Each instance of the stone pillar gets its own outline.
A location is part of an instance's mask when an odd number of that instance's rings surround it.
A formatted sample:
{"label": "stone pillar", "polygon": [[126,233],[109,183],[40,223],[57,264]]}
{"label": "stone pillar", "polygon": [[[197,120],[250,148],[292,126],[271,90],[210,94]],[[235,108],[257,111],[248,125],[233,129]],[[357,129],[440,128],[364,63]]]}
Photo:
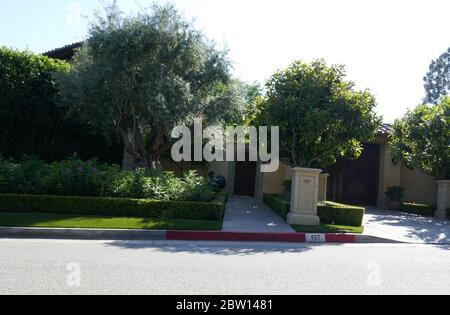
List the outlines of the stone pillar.
{"label": "stone pillar", "polygon": [[294,168],[292,171],[292,186],[291,207],[291,211],[288,216],[288,224],[315,226],[320,225],[320,219],[317,214],[317,207],[319,191],[319,176],[322,171],[318,169],[298,168]]}
{"label": "stone pillar", "polygon": [[318,200],[319,202],[323,202],[327,200],[327,184],[330,174],[326,173],[321,173],[319,179],[319,191]]}
{"label": "stone pillar", "polygon": [[445,180],[441,181],[437,181],[438,187],[438,205],[437,210],[435,215],[437,219],[445,219],[446,217],[446,210],[450,208],[450,180]]}

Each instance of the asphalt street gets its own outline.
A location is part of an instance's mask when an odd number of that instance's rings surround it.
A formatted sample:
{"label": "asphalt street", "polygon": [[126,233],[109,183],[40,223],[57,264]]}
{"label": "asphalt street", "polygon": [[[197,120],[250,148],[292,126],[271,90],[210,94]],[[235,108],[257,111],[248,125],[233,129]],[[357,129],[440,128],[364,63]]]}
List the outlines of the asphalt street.
{"label": "asphalt street", "polygon": [[450,294],[450,245],[307,245],[252,243],[193,243],[171,242],[115,242],[52,240],[20,240],[0,239],[0,294],[174,294],[178,295],[281,294]]}

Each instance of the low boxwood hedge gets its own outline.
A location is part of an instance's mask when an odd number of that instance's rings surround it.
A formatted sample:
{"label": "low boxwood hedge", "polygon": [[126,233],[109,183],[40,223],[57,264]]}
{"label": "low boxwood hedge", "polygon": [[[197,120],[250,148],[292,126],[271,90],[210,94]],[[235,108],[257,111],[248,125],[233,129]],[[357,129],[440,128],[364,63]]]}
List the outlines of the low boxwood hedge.
{"label": "low boxwood hedge", "polygon": [[318,206],[318,215],[320,218],[322,224],[328,224],[341,225],[352,226],[357,227],[362,226],[365,213],[365,208],[347,205],[331,202],[325,202]]}
{"label": "low boxwood hedge", "polygon": [[278,195],[268,194],[264,194],[263,199],[265,204],[268,206],[281,217],[285,220],[287,220],[287,217],[290,211],[290,202],[283,198],[282,196]]}
{"label": "low boxwood hedge", "polygon": [[401,211],[407,213],[408,213],[425,216],[433,217],[435,214],[437,207],[428,205],[411,203],[402,203],[401,207]]}
{"label": "low boxwood hedge", "polygon": [[59,214],[92,215],[122,217],[138,217],[158,219],[179,219],[212,221],[223,220],[227,195],[217,195],[213,201],[209,202],[188,202],[162,201],[143,199],[130,199],[116,198],[94,197],[73,197],[30,195],[5,194],[0,196],[0,212],[41,212]]}
{"label": "low boxwood hedge", "polygon": [[[318,215],[320,218],[322,224],[329,224],[358,227],[362,226],[365,212],[365,208],[346,205],[330,202],[326,202],[318,205]],[[265,204],[284,219],[286,220],[289,212],[290,212],[290,202],[286,200],[283,196],[267,194],[263,196]]]}

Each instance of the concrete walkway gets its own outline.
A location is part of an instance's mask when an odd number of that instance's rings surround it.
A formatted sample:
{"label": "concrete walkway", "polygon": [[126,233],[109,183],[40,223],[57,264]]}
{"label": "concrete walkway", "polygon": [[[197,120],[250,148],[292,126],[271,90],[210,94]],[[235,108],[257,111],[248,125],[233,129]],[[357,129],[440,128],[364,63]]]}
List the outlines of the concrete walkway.
{"label": "concrete walkway", "polygon": [[295,231],[281,218],[260,201],[254,198],[246,197],[232,197],[228,202],[225,215],[223,231],[230,232],[251,232],[274,233],[291,233]]}
{"label": "concrete walkway", "polygon": [[383,210],[373,208],[369,208],[366,213],[365,218],[365,234],[367,235],[389,239],[401,242],[424,244],[427,243],[450,244],[450,221],[446,220],[439,220],[432,218],[419,216],[395,211]]}

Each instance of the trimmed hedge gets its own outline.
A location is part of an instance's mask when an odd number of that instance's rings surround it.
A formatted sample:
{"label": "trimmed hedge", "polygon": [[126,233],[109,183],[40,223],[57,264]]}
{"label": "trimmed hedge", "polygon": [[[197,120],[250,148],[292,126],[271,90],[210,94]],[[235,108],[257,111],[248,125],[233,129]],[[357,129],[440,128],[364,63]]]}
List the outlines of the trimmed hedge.
{"label": "trimmed hedge", "polygon": [[[318,206],[318,215],[320,218],[322,224],[329,224],[358,227],[362,226],[365,212],[365,208],[346,205],[330,202],[326,202]],[[286,220],[289,212],[290,212],[290,202],[284,199],[279,195],[273,195],[268,194],[264,195],[264,203],[284,219]]]}
{"label": "trimmed hedge", "polygon": [[6,194],[0,196],[0,212],[40,212],[60,214],[89,215],[123,217],[139,217],[157,219],[181,219],[210,221],[223,220],[227,195],[217,195],[213,201],[209,202],[188,202],[162,201],[143,199],[108,198],[102,197],[68,197]]}
{"label": "trimmed hedge", "polygon": [[290,211],[290,202],[282,198],[281,196],[277,195],[268,194],[264,194],[263,199],[265,204],[268,206],[282,218],[287,221],[287,217]]}
{"label": "trimmed hedge", "polygon": [[420,204],[406,203],[402,203],[401,208],[400,210],[403,212],[408,213],[425,216],[432,217],[434,216],[437,209],[437,207],[428,205]]}
{"label": "trimmed hedge", "polygon": [[318,205],[318,215],[320,218],[322,224],[329,224],[350,226],[359,227],[363,225],[363,221],[365,213],[365,208],[335,203],[333,202],[326,202],[322,205]]}

